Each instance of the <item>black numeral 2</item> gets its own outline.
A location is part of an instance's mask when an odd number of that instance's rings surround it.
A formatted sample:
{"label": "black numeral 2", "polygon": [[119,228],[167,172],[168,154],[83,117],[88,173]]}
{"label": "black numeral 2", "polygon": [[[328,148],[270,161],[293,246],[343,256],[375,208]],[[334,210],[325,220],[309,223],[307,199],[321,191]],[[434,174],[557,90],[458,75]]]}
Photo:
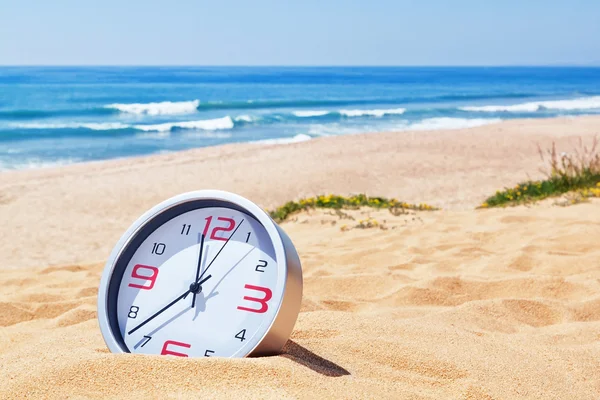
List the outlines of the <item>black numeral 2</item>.
{"label": "black numeral 2", "polygon": [[265,272],[264,268],[268,265],[268,264],[266,260],[259,260],[259,264],[256,266],[255,271],[258,272]]}

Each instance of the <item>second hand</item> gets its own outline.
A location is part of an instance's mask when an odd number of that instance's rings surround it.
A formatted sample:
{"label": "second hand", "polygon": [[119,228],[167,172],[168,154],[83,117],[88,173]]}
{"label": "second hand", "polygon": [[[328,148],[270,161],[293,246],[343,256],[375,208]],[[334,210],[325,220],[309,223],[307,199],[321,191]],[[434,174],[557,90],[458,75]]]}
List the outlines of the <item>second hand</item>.
{"label": "second hand", "polygon": [[[128,332],[128,336],[135,332],[162,313],[175,304],[179,301],[183,299],[192,292],[192,288],[188,289],[188,290],[151,316],[143,322]],[[229,242],[244,221],[243,218],[238,225],[234,230],[225,243],[217,253],[213,259],[202,273],[197,281],[193,282],[191,286],[201,285],[209,279],[210,279],[212,275],[208,275],[207,277],[203,278],[204,275],[215,261],[218,257],[222,251]]]}

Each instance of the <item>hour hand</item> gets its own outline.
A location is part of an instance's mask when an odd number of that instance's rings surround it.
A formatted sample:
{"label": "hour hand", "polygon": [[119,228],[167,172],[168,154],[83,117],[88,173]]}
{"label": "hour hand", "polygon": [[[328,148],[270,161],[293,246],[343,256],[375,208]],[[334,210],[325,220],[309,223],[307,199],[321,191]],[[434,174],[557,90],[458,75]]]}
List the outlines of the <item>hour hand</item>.
{"label": "hour hand", "polygon": [[197,294],[201,292],[202,288],[201,286],[201,282],[198,283],[202,267],[202,259],[204,246],[204,242],[205,238],[204,234],[198,234],[200,247],[198,258],[195,278],[193,282],[190,286],[190,292],[193,293],[192,303],[191,307],[194,308],[195,306]]}
{"label": "hour hand", "polygon": [[158,311],[152,315],[144,321],[128,332],[128,335],[130,335],[139,329],[144,326],[158,316],[171,307],[179,301],[186,298],[188,294],[192,293],[191,287],[197,284],[199,288],[205,282],[213,276],[209,275],[205,277],[199,282],[195,282],[190,285],[190,289],[185,292],[175,299]]}

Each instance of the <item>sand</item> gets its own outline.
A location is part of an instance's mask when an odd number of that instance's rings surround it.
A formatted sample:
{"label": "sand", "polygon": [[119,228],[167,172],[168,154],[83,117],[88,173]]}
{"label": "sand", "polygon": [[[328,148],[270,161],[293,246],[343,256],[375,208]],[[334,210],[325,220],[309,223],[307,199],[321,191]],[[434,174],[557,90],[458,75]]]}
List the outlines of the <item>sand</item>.
{"label": "sand", "polygon": [[[534,144],[548,145],[554,140],[567,148],[578,136],[589,137],[600,132],[600,118],[585,118],[510,122],[461,131],[371,134],[322,139],[285,146],[233,145],[151,157],[0,174],[0,238],[0,398],[293,398],[594,399],[600,396],[600,201],[560,208],[549,201],[537,206],[476,211],[472,208],[497,189],[539,174]],[[96,292],[106,255],[127,226],[145,209],[178,192],[209,187],[236,191],[267,207],[309,194],[362,192],[443,206],[445,210],[393,216],[388,211],[358,210],[337,214],[321,210],[301,214],[282,224],[297,246],[302,259],[305,278],[302,311],[283,355],[256,359],[187,359],[108,354],[96,322]],[[358,229],[359,220],[371,217],[385,228]]]}

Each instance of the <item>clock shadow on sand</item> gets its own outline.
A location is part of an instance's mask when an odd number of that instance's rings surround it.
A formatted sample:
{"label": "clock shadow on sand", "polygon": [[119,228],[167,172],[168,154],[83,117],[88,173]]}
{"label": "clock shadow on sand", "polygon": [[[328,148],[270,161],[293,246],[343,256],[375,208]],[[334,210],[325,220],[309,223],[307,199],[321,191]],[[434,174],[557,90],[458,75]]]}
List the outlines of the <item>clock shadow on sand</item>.
{"label": "clock shadow on sand", "polygon": [[281,356],[292,360],[313,370],[314,371],[326,376],[337,377],[351,375],[349,371],[331,361],[319,356],[311,351],[291,340],[288,340],[282,351]]}

